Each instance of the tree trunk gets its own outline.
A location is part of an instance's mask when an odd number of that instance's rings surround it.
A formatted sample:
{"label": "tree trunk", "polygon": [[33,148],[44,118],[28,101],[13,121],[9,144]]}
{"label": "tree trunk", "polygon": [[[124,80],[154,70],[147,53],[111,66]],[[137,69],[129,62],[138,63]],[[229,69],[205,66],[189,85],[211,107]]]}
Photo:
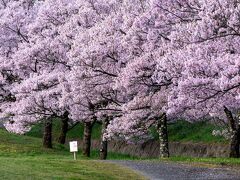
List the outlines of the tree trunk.
{"label": "tree trunk", "polygon": [[232,132],[230,143],[230,152],[229,157],[234,158],[239,158],[240,156],[239,152],[240,142],[239,143],[240,135],[240,128],[236,129],[238,130]]}
{"label": "tree trunk", "polygon": [[43,147],[46,148],[52,148],[52,120],[53,119],[49,118],[45,120],[44,128],[43,141]]}
{"label": "tree trunk", "polygon": [[168,139],[167,122],[167,115],[164,113],[163,115],[158,121],[157,129],[159,134],[160,150],[160,158],[165,158],[169,157],[169,154]]}
{"label": "tree trunk", "polygon": [[102,160],[106,160],[107,156],[108,148],[108,142],[106,138],[104,138],[104,135],[106,131],[107,127],[109,124],[109,120],[110,119],[106,118],[103,120],[102,127],[102,135],[101,139],[100,152],[100,159]]}
{"label": "tree trunk", "polygon": [[59,137],[58,142],[61,144],[65,144],[66,140],[66,136],[68,129],[68,125],[69,119],[68,117],[69,113],[68,112],[64,113],[64,114],[61,120],[62,125],[61,123],[61,133]]}
{"label": "tree trunk", "polygon": [[84,125],[84,130],[83,145],[83,155],[87,157],[90,157],[91,141],[91,138],[92,128],[94,124],[95,123],[89,122],[85,122]]}
{"label": "tree trunk", "polygon": [[239,124],[236,123],[234,119],[231,111],[226,107],[224,107],[224,111],[226,115],[228,121],[231,134],[230,147],[230,152],[229,157],[234,158],[239,158],[240,154],[239,155],[240,139],[240,129]]}

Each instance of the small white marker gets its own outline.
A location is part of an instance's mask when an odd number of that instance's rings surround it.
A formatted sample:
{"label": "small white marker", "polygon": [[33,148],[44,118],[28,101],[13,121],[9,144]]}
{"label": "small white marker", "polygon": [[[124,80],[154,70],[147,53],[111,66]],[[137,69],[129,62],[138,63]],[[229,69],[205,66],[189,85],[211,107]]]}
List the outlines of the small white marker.
{"label": "small white marker", "polygon": [[77,141],[71,141],[70,143],[69,141],[70,147],[70,152],[73,152],[74,160],[76,160],[76,152],[78,152],[78,145]]}

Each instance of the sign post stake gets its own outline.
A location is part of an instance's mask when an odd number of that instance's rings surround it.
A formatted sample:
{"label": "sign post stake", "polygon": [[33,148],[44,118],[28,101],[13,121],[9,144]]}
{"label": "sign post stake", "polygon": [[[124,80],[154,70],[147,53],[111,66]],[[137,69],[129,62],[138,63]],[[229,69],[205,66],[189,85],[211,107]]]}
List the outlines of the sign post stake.
{"label": "sign post stake", "polygon": [[74,156],[74,160],[76,160],[76,152],[72,152],[75,154],[73,154]]}

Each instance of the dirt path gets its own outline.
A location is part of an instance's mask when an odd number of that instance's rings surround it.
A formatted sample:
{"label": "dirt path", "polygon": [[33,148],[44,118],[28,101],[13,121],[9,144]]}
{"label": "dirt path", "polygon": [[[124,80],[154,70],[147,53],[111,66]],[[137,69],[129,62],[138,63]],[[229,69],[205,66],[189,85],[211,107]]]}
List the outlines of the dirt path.
{"label": "dirt path", "polygon": [[195,167],[187,165],[176,163],[155,162],[149,161],[125,161],[111,160],[110,162],[122,165],[130,168],[134,170],[139,172],[148,178],[152,180],[236,180],[240,179],[240,173],[237,172],[229,169],[223,168],[209,168]]}

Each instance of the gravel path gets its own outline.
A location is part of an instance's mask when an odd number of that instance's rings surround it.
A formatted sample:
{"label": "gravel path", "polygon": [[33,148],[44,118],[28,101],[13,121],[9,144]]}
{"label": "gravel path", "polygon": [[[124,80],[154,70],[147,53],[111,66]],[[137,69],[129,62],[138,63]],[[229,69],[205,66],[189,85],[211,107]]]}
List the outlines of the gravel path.
{"label": "gravel path", "polygon": [[229,169],[223,168],[207,168],[195,167],[187,165],[176,163],[154,162],[148,161],[117,161],[113,160],[111,161],[107,161],[129,167],[130,168],[134,170],[139,172],[148,178],[152,180],[240,180],[240,174],[235,171]]}

